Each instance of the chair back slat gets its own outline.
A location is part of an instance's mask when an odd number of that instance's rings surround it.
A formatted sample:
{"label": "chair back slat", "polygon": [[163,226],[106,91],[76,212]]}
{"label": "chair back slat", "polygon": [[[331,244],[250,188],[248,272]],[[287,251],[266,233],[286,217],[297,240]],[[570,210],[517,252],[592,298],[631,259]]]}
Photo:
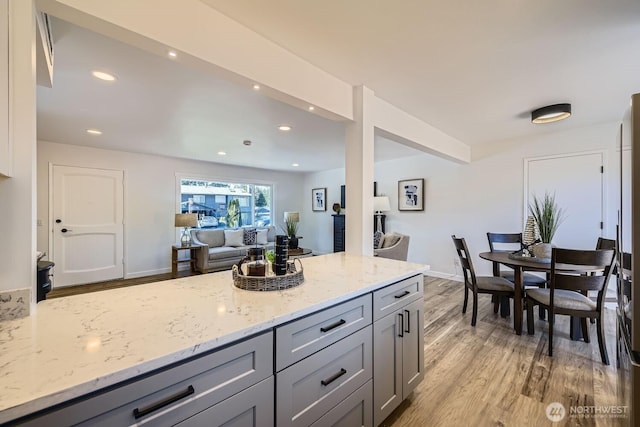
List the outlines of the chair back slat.
{"label": "chair back slat", "polygon": [[458,257],[459,257],[462,270],[465,281],[465,285],[473,289],[476,285],[476,277],[472,261],[464,238],[458,238],[454,235],[451,235]]}
{"label": "chair back slat", "polygon": [[[615,250],[608,249],[604,250],[577,250],[571,249],[553,248],[551,262],[551,279],[550,284],[552,300],[555,290],[562,289],[578,291],[583,293],[587,291],[598,291],[598,309],[602,304],[608,283],[615,265]],[[602,271],[601,275],[584,274],[593,271]]]}
{"label": "chair back slat", "polygon": [[487,235],[488,240],[490,249],[491,252],[506,251],[511,251],[518,250],[522,249],[522,233],[496,233],[488,232]]}
{"label": "chair back slat", "polygon": [[617,244],[616,240],[599,237],[596,245],[596,249],[609,249],[616,250],[617,248]]}

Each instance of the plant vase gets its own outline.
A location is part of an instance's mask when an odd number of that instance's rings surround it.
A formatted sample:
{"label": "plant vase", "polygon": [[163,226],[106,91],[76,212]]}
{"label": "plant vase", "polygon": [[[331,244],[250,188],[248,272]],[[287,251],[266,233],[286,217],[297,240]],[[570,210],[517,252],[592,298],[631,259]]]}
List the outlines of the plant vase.
{"label": "plant vase", "polygon": [[553,247],[551,243],[538,243],[532,246],[532,248],[533,256],[537,258],[545,258],[550,259],[551,257],[552,251],[552,247]]}
{"label": "plant vase", "polygon": [[297,249],[298,247],[298,237],[294,236],[289,236],[289,241],[288,248],[291,249]]}

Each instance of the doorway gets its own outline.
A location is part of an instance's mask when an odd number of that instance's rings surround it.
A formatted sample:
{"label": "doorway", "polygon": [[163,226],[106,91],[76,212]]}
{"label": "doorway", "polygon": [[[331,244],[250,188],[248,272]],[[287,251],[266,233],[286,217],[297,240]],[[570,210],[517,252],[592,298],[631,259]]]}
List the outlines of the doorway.
{"label": "doorway", "polygon": [[123,278],[123,171],[55,165],[50,165],[50,210],[49,221],[51,233],[49,249],[55,265],[54,287],[60,287]]}
{"label": "doorway", "polygon": [[563,220],[558,229],[553,240],[554,246],[579,249],[595,249],[598,237],[607,237],[602,235],[604,227],[604,152],[587,152],[539,158],[525,159],[525,219],[529,214],[528,205],[533,199],[534,193],[539,199],[547,192],[551,195],[555,194],[556,203],[563,211]]}

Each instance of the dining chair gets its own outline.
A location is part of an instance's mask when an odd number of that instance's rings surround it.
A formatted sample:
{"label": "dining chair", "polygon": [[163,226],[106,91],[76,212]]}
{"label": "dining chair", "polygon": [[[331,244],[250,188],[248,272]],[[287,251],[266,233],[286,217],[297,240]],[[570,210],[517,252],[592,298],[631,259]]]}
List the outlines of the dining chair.
{"label": "dining chair", "polygon": [[[514,252],[522,249],[523,236],[522,233],[496,233],[488,232],[487,236],[491,253],[492,252]],[[532,273],[524,272],[523,275],[523,282],[524,286],[545,287],[547,280],[545,278]],[[493,266],[493,272],[494,276],[502,277],[514,283],[514,274],[513,270],[500,270],[500,264],[494,261]]]}
{"label": "dining chair", "polygon": [[464,279],[465,292],[462,313],[466,313],[468,303],[469,291],[471,291],[473,299],[472,316],[471,325],[476,326],[477,314],[478,294],[490,294],[496,297],[495,305],[500,304],[502,307],[509,306],[509,298],[513,298],[514,294],[514,287],[513,283],[501,277],[489,276],[476,276],[471,257],[466,242],[464,238],[458,238],[454,235],[451,235],[458,257],[459,257]]}
{"label": "dining chair", "polygon": [[[585,342],[590,343],[589,339],[586,318],[595,318],[597,323],[597,333],[602,361],[605,365],[609,364],[604,331],[604,301],[608,283],[615,265],[615,250],[580,250],[553,248],[552,251],[549,289],[529,289],[525,298],[527,308],[527,325],[529,335],[534,334],[533,305],[540,305],[546,307],[549,313],[548,326],[549,333],[548,346],[549,357],[553,355],[553,334],[555,314],[567,315],[581,318],[581,325]],[[597,298],[595,302],[583,294],[587,291],[597,291]],[[603,271],[602,275],[579,274],[590,271]]]}

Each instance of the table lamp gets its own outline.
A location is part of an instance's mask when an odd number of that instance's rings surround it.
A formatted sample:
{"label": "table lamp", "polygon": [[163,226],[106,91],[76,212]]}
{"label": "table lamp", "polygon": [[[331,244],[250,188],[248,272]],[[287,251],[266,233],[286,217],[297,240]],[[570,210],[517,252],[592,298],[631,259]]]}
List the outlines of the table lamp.
{"label": "table lamp", "polygon": [[193,227],[197,226],[197,214],[188,213],[184,214],[180,213],[181,214],[175,214],[175,227],[184,227],[180,242],[182,246],[189,246],[191,243],[191,236],[189,232],[189,227]]}
{"label": "table lamp", "polygon": [[373,205],[376,218],[376,231],[382,232],[382,216],[383,216],[382,212],[390,210],[390,204],[388,196],[374,196],[374,201]]}

